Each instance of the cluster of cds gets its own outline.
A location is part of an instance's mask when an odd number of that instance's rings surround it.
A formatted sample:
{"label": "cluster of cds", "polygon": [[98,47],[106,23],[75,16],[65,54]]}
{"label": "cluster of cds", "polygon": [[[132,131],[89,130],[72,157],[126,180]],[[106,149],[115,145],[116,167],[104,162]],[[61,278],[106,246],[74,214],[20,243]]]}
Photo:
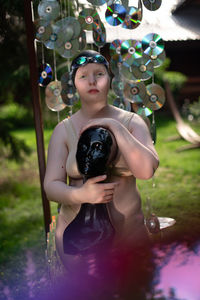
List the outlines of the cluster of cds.
{"label": "cluster of cds", "polygon": [[161,66],[165,59],[164,43],[161,37],[155,33],[150,33],[144,37],[141,42],[132,39],[123,41],[119,40],[114,40],[110,45],[111,65],[111,70],[114,75],[112,83],[112,88],[114,92],[118,97],[115,102],[114,105],[122,107],[126,101],[130,102],[133,109],[139,114],[147,116],[151,114],[152,111],[160,109],[163,105],[165,101],[165,93],[162,87],[154,83],[149,84],[146,86],[144,82],[154,76],[154,68]]}

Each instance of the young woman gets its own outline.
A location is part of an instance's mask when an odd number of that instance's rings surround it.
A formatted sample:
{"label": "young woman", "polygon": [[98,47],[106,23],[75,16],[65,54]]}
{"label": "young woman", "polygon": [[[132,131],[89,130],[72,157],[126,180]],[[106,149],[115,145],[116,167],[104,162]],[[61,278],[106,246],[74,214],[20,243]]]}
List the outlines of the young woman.
{"label": "young woman", "polygon": [[[49,144],[47,166],[44,184],[45,191],[49,200],[60,203],[61,207],[57,222],[56,235],[56,248],[63,263],[70,268],[77,260],[77,258],[73,258],[64,253],[63,248],[63,233],[65,229],[77,215],[80,209],[81,203],[106,203],[110,219],[116,231],[115,245],[128,245],[139,246],[146,240],[148,236],[141,207],[141,201],[139,193],[136,186],[136,179],[148,179],[152,177],[158,166],[158,157],[153,145],[149,131],[145,123],[140,116],[134,113],[125,111],[108,104],[107,99],[110,84],[109,65],[106,59],[96,51],[87,50],[78,55],[72,62],[71,67],[71,73],[74,84],[80,97],[81,107],[79,111],[72,115],[70,119],[65,119],[57,125],[53,133]],[[99,183],[107,178],[105,176],[100,176],[88,179],[83,185],[82,177],[78,170],[75,156],[77,144],[81,132],[91,126],[101,126],[110,130],[115,137],[118,148],[118,152],[112,167],[112,174],[109,182]],[[69,185],[66,184],[66,179],[69,175]]]}

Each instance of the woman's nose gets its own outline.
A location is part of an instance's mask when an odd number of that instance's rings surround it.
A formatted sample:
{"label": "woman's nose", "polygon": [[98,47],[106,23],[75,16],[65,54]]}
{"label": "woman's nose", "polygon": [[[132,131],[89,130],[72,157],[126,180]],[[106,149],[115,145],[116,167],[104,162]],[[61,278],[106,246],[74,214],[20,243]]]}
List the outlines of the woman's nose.
{"label": "woman's nose", "polygon": [[95,75],[91,74],[89,77],[88,82],[89,80],[89,84],[95,84],[96,83],[96,79]]}

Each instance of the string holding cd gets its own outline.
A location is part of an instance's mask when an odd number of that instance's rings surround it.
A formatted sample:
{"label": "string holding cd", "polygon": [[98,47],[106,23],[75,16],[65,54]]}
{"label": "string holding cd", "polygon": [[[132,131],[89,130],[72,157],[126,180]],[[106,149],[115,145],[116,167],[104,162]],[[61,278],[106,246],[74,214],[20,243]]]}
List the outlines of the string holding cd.
{"label": "string holding cd", "polygon": [[154,33],[148,33],[142,40],[142,46],[144,53],[150,56],[156,56],[160,54],[164,51],[164,42],[160,36],[158,34]]}
{"label": "string holding cd", "polygon": [[103,24],[100,20],[95,20],[93,23],[93,36],[94,42],[97,47],[103,47],[105,45],[106,41],[106,33],[105,28]]}
{"label": "string holding cd", "polygon": [[144,55],[140,58],[134,60],[132,66],[131,64],[132,72],[133,76],[137,79],[144,80],[146,80],[152,77],[153,75],[154,67],[153,69],[153,64],[149,56],[142,54]]}
{"label": "string holding cd", "polygon": [[123,94],[126,99],[133,103],[137,103],[138,104],[143,105],[145,99],[147,95],[146,87],[143,82],[131,83],[133,82],[127,82],[124,87],[124,89]]}
{"label": "string holding cd", "polygon": [[59,1],[53,1],[43,0],[39,3],[38,8],[38,15],[42,18],[48,21],[50,21],[54,20],[59,16],[60,12],[60,6],[58,2]]}
{"label": "string holding cd", "polygon": [[97,11],[95,9],[91,8],[85,8],[79,13],[78,20],[81,25],[82,29],[85,30],[92,30],[92,25],[95,20],[100,18]]}
{"label": "string holding cd", "polygon": [[166,58],[166,55],[164,50],[160,55],[154,55],[156,56],[151,55],[150,57],[153,64],[154,68],[160,67],[163,63]]}
{"label": "string holding cd", "polygon": [[38,19],[34,21],[35,33],[36,39],[39,41],[43,42],[47,41],[52,33],[52,28],[50,24],[50,23],[45,20],[39,19]]}
{"label": "string holding cd", "polygon": [[69,58],[73,57],[77,52],[77,51],[79,48],[79,44],[78,39],[73,39],[75,40],[68,41],[61,46],[61,47],[57,49],[58,52],[62,57]]}
{"label": "string holding cd", "polygon": [[112,86],[112,89],[117,96],[123,97],[124,83],[120,77],[119,76],[115,76],[112,81],[111,88]]}
{"label": "string holding cd", "polygon": [[52,81],[52,82],[48,84],[45,90],[45,101],[47,106],[50,110],[59,112],[59,111],[63,110],[66,106],[62,99],[61,94],[61,82],[59,81]]}
{"label": "string holding cd", "polygon": [[87,0],[88,2],[95,6],[100,6],[106,3],[106,1],[104,0]]}
{"label": "string holding cd", "polygon": [[139,41],[131,39],[127,40],[125,40],[121,45],[121,53],[122,59],[128,63],[130,66],[133,63],[134,59],[142,57],[142,45]]}
{"label": "string holding cd", "polygon": [[142,17],[142,10],[141,8],[137,8],[133,6],[131,8],[130,6],[128,13],[127,13],[123,23],[122,26],[123,28],[128,29],[134,29],[138,27],[141,23]]}
{"label": "string holding cd", "polygon": [[38,82],[39,86],[44,87],[48,85],[52,79],[53,75],[52,69],[50,65],[46,63],[44,63],[39,66],[39,77]]}
{"label": "string holding cd", "polygon": [[120,55],[121,53],[121,48],[122,40],[115,39],[117,40],[112,41],[112,43],[110,43],[110,47],[109,48],[111,57],[112,56],[116,54]]}
{"label": "string holding cd", "polygon": [[165,102],[165,92],[163,88],[159,85],[154,83],[151,84],[146,86],[147,92],[147,97],[145,98],[144,105],[152,110],[157,110],[161,108]]}
{"label": "string holding cd", "polygon": [[143,3],[146,8],[151,11],[154,11],[160,8],[162,1],[160,0],[143,0]]}
{"label": "string holding cd", "polygon": [[121,55],[116,54],[112,56],[110,62],[110,66],[112,73],[116,76],[118,76],[120,73],[121,68],[122,64],[122,59]]}
{"label": "string holding cd", "polygon": [[126,10],[124,6],[119,4],[113,3],[112,5],[108,6],[106,11],[105,14],[106,21],[111,25],[113,26],[117,26],[123,23],[124,20],[126,15]]}

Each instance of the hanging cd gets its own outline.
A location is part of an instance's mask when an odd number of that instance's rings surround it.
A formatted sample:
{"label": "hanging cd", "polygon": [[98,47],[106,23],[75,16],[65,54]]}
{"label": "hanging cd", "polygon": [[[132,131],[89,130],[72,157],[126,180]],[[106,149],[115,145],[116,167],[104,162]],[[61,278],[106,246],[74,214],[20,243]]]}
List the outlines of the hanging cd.
{"label": "hanging cd", "polygon": [[85,49],[87,45],[86,36],[85,30],[84,32],[83,29],[79,37],[78,36],[79,48],[78,50],[81,51]]}
{"label": "hanging cd", "polygon": [[53,111],[59,111],[63,110],[66,106],[63,101],[61,95],[61,85],[60,81],[52,81],[52,82],[48,84],[45,90],[45,101],[48,108]]}
{"label": "hanging cd", "polygon": [[153,64],[154,68],[160,67],[163,63],[166,58],[166,55],[164,50],[160,55],[154,55],[156,56],[151,55],[150,57]]}
{"label": "hanging cd", "polygon": [[121,51],[122,59],[128,63],[130,65],[132,64],[135,58],[139,58],[142,57],[142,44],[138,41],[130,39],[125,41],[121,44]]}
{"label": "hanging cd", "polygon": [[85,30],[92,30],[92,25],[95,19],[100,19],[100,18],[97,11],[94,9],[88,8],[86,8],[82,10],[79,14],[78,20],[81,25],[82,29]]}
{"label": "hanging cd", "polygon": [[152,114],[152,110],[149,109],[149,108],[142,105],[143,106],[139,105],[141,104],[131,103],[131,105],[134,111],[139,115],[144,118],[150,116]]}
{"label": "hanging cd", "polygon": [[69,88],[69,87],[72,88],[74,94],[76,91],[76,90],[74,86],[73,82],[70,76],[70,74],[71,73],[67,72],[65,73],[61,76],[61,83],[62,89],[66,89],[65,90]]}
{"label": "hanging cd", "polygon": [[144,105],[152,110],[156,110],[160,109],[163,105],[165,101],[165,92],[161,86],[153,83],[153,84],[148,85],[146,86],[147,92],[147,97],[145,98]]}
{"label": "hanging cd", "polygon": [[110,53],[111,57],[112,56],[116,54],[120,55],[121,53],[121,48],[122,40],[117,39],[115,40],[110,44],[110,49],[109,47]]}
{"label": "hanging cd", "polygon": [[124,110],[125,110],[126,106],[126,105],[123,98],[119,97],[118,97],[114,100],[113,105],[115,106]]}
{"label": "hanging cd", "polygon": [[150,56],[154,55],[153,56],[161,54],[164,50],[164,43],[162,39],[158,34],[154,33],[148,33],[142,40],[142,46],[144,53]]}
{"label": "hanging cd", "polygon": [[93,36],[94,42],[97,47],[103,47],[105,45],[106,41],[106,35],[105,28],[103,24],[100,20],[95,20],[95,22],[93,22]]}
{"label": "hanging cd", "polygon": [[53,74],[52,69],[50,65],[46,63],[42,64],[41,64],[39,68],[39,77],[38,82],[40,86],[44,87],[48,85],[52,79]]}
{"label": "hanging cd", "polygon": [[112,56],[110,62],[110,66],[112,73],[116,76],[120,74],[121,67],[122,63],[122,59],[121,55],[116,54]]}
{"label": "hanging cd", "polygon": [[87,0],[88,2],[95,6],[100,6],[106,3],[106,1],[104,0]]}
{"label": "hanging cd", "polygon": [[58,33],[59,39],[63,41],[64,42],[72,40],[70,39],[74,39],[78,38],[81,32],[81,26],[79,22],[76,18],[72,17],[67,17],[60,20],[55,23],[60,29]]}
{"label": "hanging cd", "polygon": [[44,42],[49,39],[49,38],[52,33],[52,28],[50,24],[46,21],[41,19],[39,19],[34,22],[34,23],[36,35],[36,39],[39,41]]}
{"label": "hanging cd", "polygon": [[160,8],[161,4],[162,1],[160,0],[143,0],[143,3],[146,8],[151,11],[154,11]]}
{"label": "hanging cd", "polygon": [[124,83],[120,77],[116,76],[115,76],[112,81],[111,88],[112,86],[112,89],[117,96],[123,97]]}
{"label": "hanging cd", "polygon": [[51,26],[52,28],[52,32],[50,36],[49,35],[49,39],[44,42],[44,44],[48,49],[55,50],[60,47],[63,43],[63,41],[59,38],[58,33],[60,31],[60,27],[55,24],[52,24]]}
{"label": "hanging cd", "polygon": [[79,48],[79,44],[78,39],[73,39],[75,40],[68,41],[59,48],[57,50],[59,54],[63,57],[68,58],[73,57],[77,52]]}
{"label": "hanging cd", "polygon": [[133,75],[136,79],[145,80],[146,80],[152,77],[154,69],[153,68],[153,64],[149,56],[142,54],[144,55],[140,58],[134,60],[132,65],[131,66]]}
{"label": "hanging cd", "polygon": [[123,77],[127,80],[135,82],[140,81],[134,76],[133,72],[133,68],[131,64],[131,67],[125,60],[123,63],[122,61],[121,68],[121,73]]}
{"label": "hanging cd", "polygon": [[59,1],[53,1],[43,0],[39,3],[38,8],[38,15],[45,20],[49,21],[54,20],[59,16],[60,10],[60,6],[58,2]]}
{"label": "hanging cd", "polygon": [[146,87],[143,82],[133,83],[127,82],[124,87],[124,89],[123,94],[126,99],[133,103],[142,104],[143,104],[145,97],[146,99],[147,90],[146,92]]}
{"label": "hanging cd", "polygon": [[156,139],[157,135],[156,132],[157,134],[156,129],[156,125],[155,121],[152,121],[150,128],[150,131],[153,143],[154,143],[155,146],[156,143]]}
{"label": "hanging cd", "polygon": [[138,27],[141,23],[142,17],[142,10],[141,8],[139,9],[135,7],[131,6],[133,7],[129,7],[129,9],[128,13],[127,13],[123,23],[122,27],[126,29],[134,29]]}
{"label": "hanging cd", "polygon": [[109,24],[113,26],[117,26],[123,23],[124,20],[126,15],[126,10],[124,6],[119,4],[115,4],[115,3],[107,7],[107,9],[105,15],[106,20]]}
{"label": "hanging cd", "polygon": [[67,89],[62,89],[61,94],[62,99],[64,103],[68,106],[73,106],[78,100],[78,98],[74,92],[75,91],[71,88]]}

